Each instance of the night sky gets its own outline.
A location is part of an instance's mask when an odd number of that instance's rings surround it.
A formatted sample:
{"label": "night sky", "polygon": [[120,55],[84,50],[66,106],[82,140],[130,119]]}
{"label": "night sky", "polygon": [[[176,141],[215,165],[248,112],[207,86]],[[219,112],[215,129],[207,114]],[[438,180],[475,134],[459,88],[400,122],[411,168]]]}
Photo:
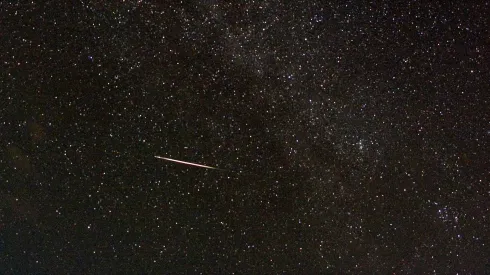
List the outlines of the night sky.
{"label": "night sky", "polygon": [[[483,274],[490,271],[490,6],[473,1],[375,1],[236,1],[121,1],[78,0],[69,1],[0,1],[0,274],[106,274],[113,273],[296,274]],[[207,169],[154,158],[159,156],[221,168]]]}

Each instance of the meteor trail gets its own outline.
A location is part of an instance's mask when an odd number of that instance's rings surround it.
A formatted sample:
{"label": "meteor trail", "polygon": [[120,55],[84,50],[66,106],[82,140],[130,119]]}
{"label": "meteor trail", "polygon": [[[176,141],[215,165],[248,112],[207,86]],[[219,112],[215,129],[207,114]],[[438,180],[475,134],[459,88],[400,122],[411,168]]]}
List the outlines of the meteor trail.
{"label": "meteor trail", "polygon": [[204,168],[213,169],[220,169],[218,168],[204,165],[188,162],[182,161],[169,158],[167,158],[159,156],[155,156],[155,158],[157,158],[165,160],[179,163],[188,165],[200,167]]}

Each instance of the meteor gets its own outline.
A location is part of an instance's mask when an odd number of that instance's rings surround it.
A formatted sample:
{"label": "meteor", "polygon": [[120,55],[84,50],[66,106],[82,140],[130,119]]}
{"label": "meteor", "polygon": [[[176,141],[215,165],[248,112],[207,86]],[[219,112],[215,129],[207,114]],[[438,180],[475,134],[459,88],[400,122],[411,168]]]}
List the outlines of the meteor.
{"label": "meteor", "polygon": [[195,166],[203,168],[212,169],[216,169],[221,170],[221,169],[214,167],[198,164],[184,161],[172,159],[171,158],[167,158],[159,156],[155,156],[155,158],[161,159],[165,160],[179,163],[188,165]]}

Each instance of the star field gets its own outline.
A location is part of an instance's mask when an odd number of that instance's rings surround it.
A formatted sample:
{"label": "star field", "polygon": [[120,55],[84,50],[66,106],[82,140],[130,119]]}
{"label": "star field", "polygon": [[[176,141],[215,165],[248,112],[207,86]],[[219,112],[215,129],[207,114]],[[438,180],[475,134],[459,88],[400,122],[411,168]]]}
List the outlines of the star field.
{"label": "star field", "polygon": [[[221,1],[83,1],[6,1],[0,8],[0,274],[117,273],[184,274],[365,274],[483,274],[490,271],[490,67],[490,4],[462,3],[319,1],[242,1],[238,4]],[[154,155],[221,168],[212,170],[159,160]]]}

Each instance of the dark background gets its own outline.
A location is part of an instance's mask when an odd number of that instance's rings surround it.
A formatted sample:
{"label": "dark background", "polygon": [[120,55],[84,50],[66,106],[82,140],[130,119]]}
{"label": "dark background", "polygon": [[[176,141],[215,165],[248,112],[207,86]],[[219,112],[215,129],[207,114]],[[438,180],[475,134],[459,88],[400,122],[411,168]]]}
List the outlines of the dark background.
{"label": "dark background", "polygon": [[[1,1],[0,12],[0,272],[8,274],[170,273],[313,273],[481,274],[490,268],[490,204],[489,167],[490,139],[489,4],[406,1],[375,2],[343,1],[242,1],[238,5],[221,1],[133,1]],[[155,159],[156,155],[218,167],[226,170],[211,170]]]}

